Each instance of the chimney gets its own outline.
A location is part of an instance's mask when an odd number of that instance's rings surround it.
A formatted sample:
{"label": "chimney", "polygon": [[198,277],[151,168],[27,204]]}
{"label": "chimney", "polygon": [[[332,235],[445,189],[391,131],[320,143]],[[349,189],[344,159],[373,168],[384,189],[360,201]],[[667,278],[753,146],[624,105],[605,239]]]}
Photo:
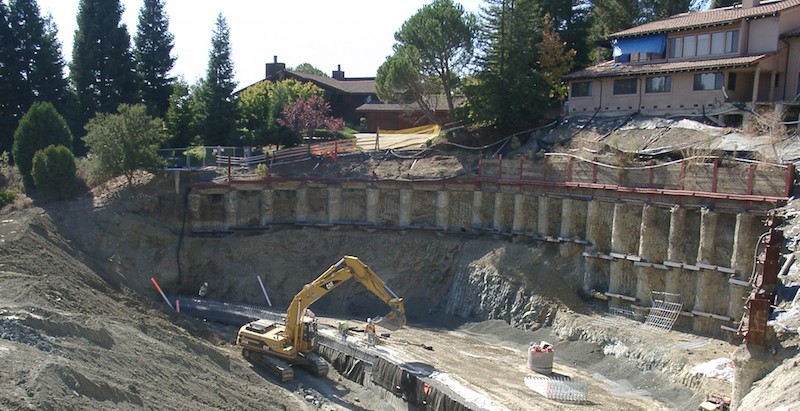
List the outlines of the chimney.
{"label": "chimney", "polygon": [[278,73],[286,69],[285,63],[278,63],[278,56],[274,56],[272,63],[266,63],[266,79],[274,76]]}
{"label": "chimney", "polygon": [[760,4],[761,0],[743,0],[742,3],[742,9],[747,9],[756,7],[760,6]]}
{"label": "chimney", "polygon": [[337,70],[333,71],[332,76],[335,79],[340,80],[344,80],[345,78],[345,74],[341,69],[341,65],[337,65]]}

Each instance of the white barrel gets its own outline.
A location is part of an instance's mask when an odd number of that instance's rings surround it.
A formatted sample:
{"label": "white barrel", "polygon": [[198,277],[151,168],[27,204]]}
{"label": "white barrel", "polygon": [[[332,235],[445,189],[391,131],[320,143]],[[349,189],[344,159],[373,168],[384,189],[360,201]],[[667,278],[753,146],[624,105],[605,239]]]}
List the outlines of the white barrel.
{"label": "white barrel", "polygon": [[534,345],[530,345],[528,352],[528,368],[538,373],[548,375],[552,374],[553,361],[554,353],[552,348],[541,349],[541,347]]}

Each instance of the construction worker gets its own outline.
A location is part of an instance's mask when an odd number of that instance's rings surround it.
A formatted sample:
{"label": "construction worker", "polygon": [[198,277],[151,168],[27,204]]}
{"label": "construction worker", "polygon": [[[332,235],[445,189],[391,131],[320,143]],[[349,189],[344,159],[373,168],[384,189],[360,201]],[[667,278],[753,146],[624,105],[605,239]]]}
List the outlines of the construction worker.
{"label": "construction worker", "polygon": [[201,298],[205,298],[208,294],[208,283],[206,282],[204,282],[202,286],[200,288],[199,293],[198,293]]}
{"label": "construction worker", "polygon": [[347,337],[349,328],[349,323],[346,321],[343,321],[339,322],[339,331],[341,335],[342,342],[346,342]]}
{"label": "construction worker", "polygon": [[367,337],[367,347],[375,347],[375,338],[376,330],[375,325],[372,318],[367,318],[367,323],[365,326],[364,331]]}

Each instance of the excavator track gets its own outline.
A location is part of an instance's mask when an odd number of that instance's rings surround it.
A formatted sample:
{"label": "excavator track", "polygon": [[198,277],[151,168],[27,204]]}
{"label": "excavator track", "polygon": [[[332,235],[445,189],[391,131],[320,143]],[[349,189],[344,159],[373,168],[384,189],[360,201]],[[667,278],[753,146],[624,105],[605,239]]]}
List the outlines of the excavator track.
{"label": "excavator track", "polygon": [[307,370],[315,376],[319,377],[323,377],[327,375],[328,371],[328,364],[322,357],[317,354],[313,352],[305,353],[305,357],[307,361],[304,366]]}
{"label": "excavator track", "polygon": [[242,352],[243,357],[252,363],[266,369],[281,380],[281,382],[286,382],[291,381],[294,377],[294,370],[290,364],[278,358],[245,349],[243,349]]}

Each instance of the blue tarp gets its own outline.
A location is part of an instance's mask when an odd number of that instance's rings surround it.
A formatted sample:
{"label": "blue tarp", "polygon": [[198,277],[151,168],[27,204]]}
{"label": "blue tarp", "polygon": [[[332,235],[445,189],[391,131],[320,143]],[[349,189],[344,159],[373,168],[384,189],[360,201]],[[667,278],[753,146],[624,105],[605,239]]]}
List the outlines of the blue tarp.
{"label": "blue tarp", "polygon": [[618,39],[612,41],[613,51],[613,56],[616,57],[627,54],[636,53],[657,53],[664,54],[666,45],[666,34],[660,34],[656,35]]}

